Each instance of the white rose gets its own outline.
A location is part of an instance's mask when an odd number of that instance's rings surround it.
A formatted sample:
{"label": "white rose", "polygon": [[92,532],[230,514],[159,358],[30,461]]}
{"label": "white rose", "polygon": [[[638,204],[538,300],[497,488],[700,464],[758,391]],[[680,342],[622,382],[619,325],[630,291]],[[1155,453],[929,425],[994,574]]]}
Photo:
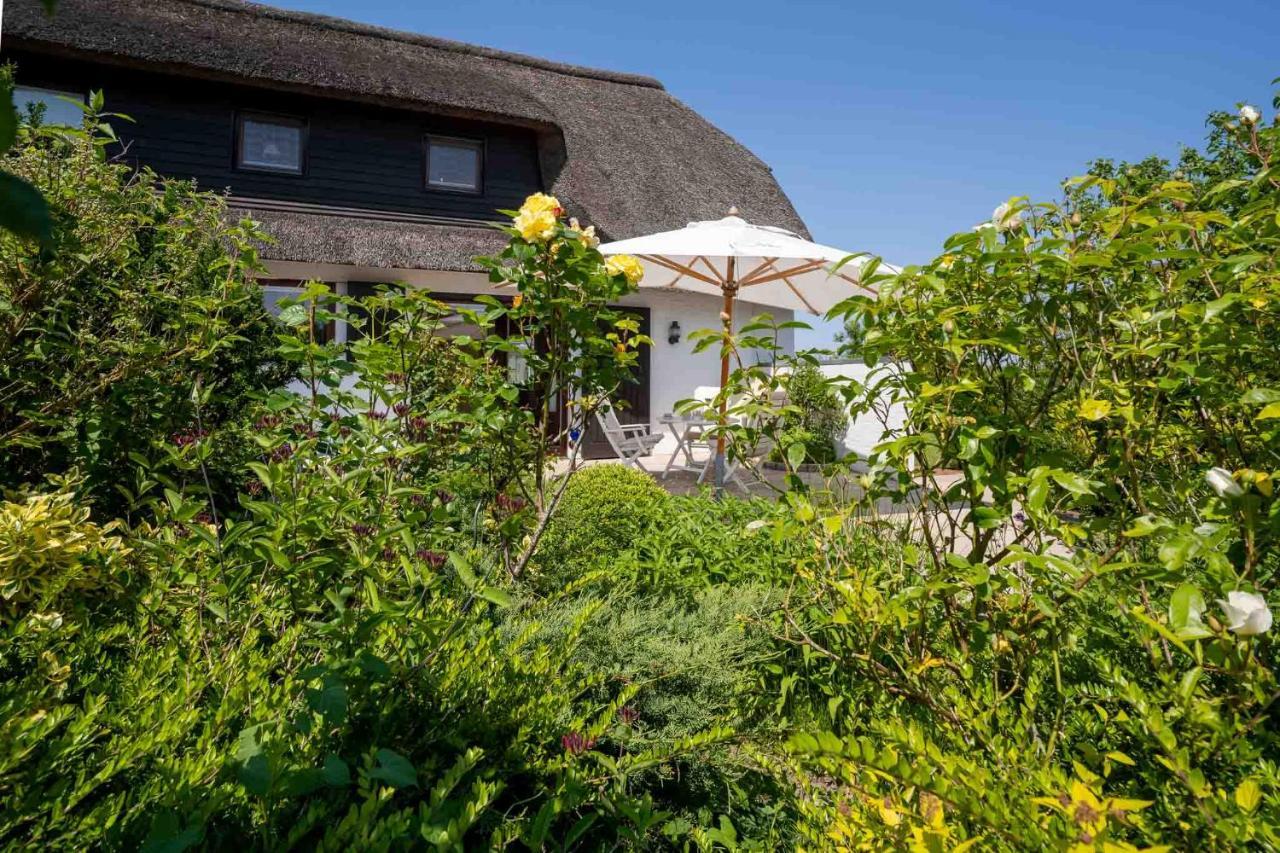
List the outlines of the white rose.
{"label": "white rose", "polygon": [[1206,474],[1206,481],[1216,494],[1222,497],[1241,497],[1244,493],[1243,488],[1237,483],[1231,473],[1222,467],[1213,467]]}
{"label": "white rose", "polygon": [[769,524],[766,520],[758,519],[748,523],[745,528],[748,531],[754,531],[765,527]]}
{"label": "white rose", "polygon": [[1010,203],[1006,202],[997,207],[993,213],[992,218],[992,223],[999,231],[1009,231],[1021,225],[1020,212],[1014,209]]}
{"label": "white rose", "polygon": [[1239,113],[1240,117],[1243,122],[1250,125],[1255,124],[1260,120],[1260,113],[1256,108],[1247,104],[1240,106]]}
{"label": "white rose", "polygon": [[1272,624],[1272,615],[1267,606],[1265,599],[1258,595],[1240,591],[1233,591],[1228,594],[1227,600],[1217,600],[1226,617],[1229,630],[1241,636],[1253,636],[1267,632]]}

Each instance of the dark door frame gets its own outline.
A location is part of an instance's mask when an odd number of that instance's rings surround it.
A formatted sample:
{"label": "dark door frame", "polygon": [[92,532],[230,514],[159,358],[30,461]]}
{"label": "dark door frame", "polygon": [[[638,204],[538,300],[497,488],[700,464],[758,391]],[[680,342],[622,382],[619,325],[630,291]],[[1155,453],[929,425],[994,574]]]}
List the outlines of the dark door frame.
{"label": "dark door frame", "polygon": [[[650,345],[638,348],[638,362],[636,370],[636,382],[623,384],[616,394],[616,412],[621,423],[649,423],[651,418],[652,392],[652,362]],[[589,459],[617,458],[594,416],[588,423],[581,445],[582,458]],[[652,309],[648,307],[630,306],[608,306],[613,310],[634,315],[639,319],[640,335],[651,335]]]}

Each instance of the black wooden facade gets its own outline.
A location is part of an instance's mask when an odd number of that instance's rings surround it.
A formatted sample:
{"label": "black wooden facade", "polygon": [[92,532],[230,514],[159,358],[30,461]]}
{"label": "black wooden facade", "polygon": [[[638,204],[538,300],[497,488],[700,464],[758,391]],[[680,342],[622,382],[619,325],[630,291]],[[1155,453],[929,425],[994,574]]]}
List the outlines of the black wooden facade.
{"label": "black wooden facade", "polygon": [[[472,220],[496,220],[496,210],[517,208],[527,195],[542,189],[536,133],[530,129],[336,99],[328,99],[216,81],[5,51],[4,60],[16,63],[18,84],[79,93],[103,89],[107,110],[130,116],[132,122],[116,122],[127,162],[149,166],[161,175],[196,180],[202,189],[230,192],[233,197],[398,214]],[[245,113],[294,117],[306,122],[304,168],[300,176],[237,169],[235,162],[237,118]],[[430,135],[480,141],[483,146],[483,188],[478,195],[427,188],[425,140]]]}

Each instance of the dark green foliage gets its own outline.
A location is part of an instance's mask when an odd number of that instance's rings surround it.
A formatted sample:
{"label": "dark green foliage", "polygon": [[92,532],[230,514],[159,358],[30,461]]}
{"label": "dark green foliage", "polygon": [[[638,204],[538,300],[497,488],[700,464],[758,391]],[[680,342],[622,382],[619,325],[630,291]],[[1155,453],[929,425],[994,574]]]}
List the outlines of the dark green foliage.
{"label": "dark green foliage", "polygon": [[577,578],[600,559],[627,550],[642,532],[649,530],[667,518],[670,497],[648,474],[615,463],[587,467],[572,476],[539,545],[536,558],[538,583],[541,588],[553,589]]}
{"label": "dark green foliage", "polygon": [[779,442],[781,453],[793,444],[802,444],[805,449],[804,461],[812,463],[827,463],[835,460],[835,441],[845,433],[849,418],[848,411],[816,365],[801,361],[784,381],[784,386],[789,402],[797,411],[783,418],[783,440]]}
{"label": "dark green foliage", "polygon": [[[743,736],[771,738],[772,733],[760,730],[769,716],[760,703],[758,668],[776,652],[762,618],[777,606],[778,594],[771,587],[716,585],[680,599],[645,591],[632,596],[614,593],[600,600],[590,595],[567,599],[542,617],[539,638],[551,639],[573,630],[587,612],[594,613],[583,628],[572,659],[599,681],[587,696],[601,703],[625,687],[635,692],[619,714],[621,740],[630,751],[693,737],[700,732],[727,725]],[[784,832],[781,815],[774,827],[748,827],[754,816],[761,818],[770,810],[760,808],[778,795],[776,785],[754,760],[732,745],[703,752],[696,761],[679,761],[658,768],[634,782],[653,792],[656,804],[694,825],[702,815],[747,811],[741,830],[766,836]],[[524,622],[518,620],[509,630],[518,630]]]}
{"label": "dark green foliage", "polygon": [[[246,458],[244,435],[224,426],[243,421],[252,394],[280,386],[289,374],[275,352],[278,326],[262,307],[261,294],[252,277],[258,268],[254,245],[259,237],[248,224],[229,224],[224,202],[186,183],[166,181],[105,158],[106,138],[81,132],[23,126],[16,145],[4,158],[4,168],[31,179],[46,199],[53,218],[54,253],[11,234],[0,232],[0,481],[11,486],[77,468],[93,501],[105,511],[124,506],[119,489],[135,489],[136,456],[156,460],[175,434],[209,432],[216,447],[207,467],[214,491],[229,495]],[[198,385],[204,404],[192,395]]]}

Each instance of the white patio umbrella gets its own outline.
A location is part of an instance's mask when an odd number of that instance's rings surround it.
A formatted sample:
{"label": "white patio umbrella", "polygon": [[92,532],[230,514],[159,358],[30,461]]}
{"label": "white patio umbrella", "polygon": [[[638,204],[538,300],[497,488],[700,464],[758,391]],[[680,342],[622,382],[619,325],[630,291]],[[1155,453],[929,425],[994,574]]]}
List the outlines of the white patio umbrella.
{"label": "white patio umbrella", "polygon": [[[739,298],[760,305],[821,314],[850,296],[861,293],[874,296],[876,291],[859,283],[860,259],[836,270],[832,269],[852,253],[808,241],[785,229],[751,224],[738,216],[734,207],[724,219],[691,223],[684,228],[605,244],[598,248],[605,255],[630,254],[642,261],[645,273],[640,286],[723,296],[723,324],[731,330],[735,300]],[[715,470],[717,494],[723,493],[725,469],[725,438],[722,430],[717,440]],[[728,384],[730,369],[727,352],[721,363],[721,389]],[[720,401],[720,426],[726,423],[727,400]]]}

